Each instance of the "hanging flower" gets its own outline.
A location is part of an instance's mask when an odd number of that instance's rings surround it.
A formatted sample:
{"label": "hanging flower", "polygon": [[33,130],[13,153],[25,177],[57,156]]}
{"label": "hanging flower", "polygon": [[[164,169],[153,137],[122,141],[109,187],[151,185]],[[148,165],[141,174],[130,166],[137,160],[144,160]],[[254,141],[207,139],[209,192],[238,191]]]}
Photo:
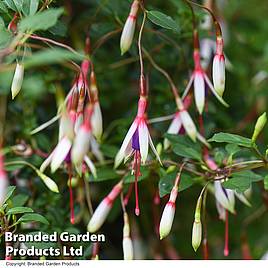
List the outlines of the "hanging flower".
{"label": "hanging flower", "polygon": [[132,4],[130,12],[123,29],[120,41],[121,55],[122,55],[127,51],[128,51],[132,43],[135,30],[137,17],[136,18],[139,8],[139,2],[138,0],[134,0]]}
{"label": "hanging flower", "polygon": [[124,212],[124,219],[123,236],[123,243],[122,241],[123,246],[123,250],[124,260],[133,260],[133,244],[130,235],[130,228],[128,216],[126,212]]}
{"label": "hanging flower", "polygon": [[24,75],[24,65],[21,63],[17,63],[11,87],[12,99],[14,99],[20,91],[22,86]]}
{"label": "hanging flower", "polygon": [[99,205],[92,216],[88,224],[87,228],[89,232],[93,233],[99,230],[103,224],[107,217],[113,205],[113,203],[117,196],[121,193],[123,186],[123,184],[121,180],[119,183],[115,185],[111,192],[107,195]]}
{"label": "hanging flower", "polygon": [[228,107],[228,105],[217,92],[214,88],[208,77],[203,69],[201,65],[200,58],[200,54],[198,49],[194,49],[194,57],[195,67],[194,71],[186,88],[184,93],[183,98],[186,96],[191,88],[192,84],[194,84],[194,94],[196,106],[199,113],[202,114],[204,108],[205,100],[205,85],[206,83],[213,94],[224,106]]}

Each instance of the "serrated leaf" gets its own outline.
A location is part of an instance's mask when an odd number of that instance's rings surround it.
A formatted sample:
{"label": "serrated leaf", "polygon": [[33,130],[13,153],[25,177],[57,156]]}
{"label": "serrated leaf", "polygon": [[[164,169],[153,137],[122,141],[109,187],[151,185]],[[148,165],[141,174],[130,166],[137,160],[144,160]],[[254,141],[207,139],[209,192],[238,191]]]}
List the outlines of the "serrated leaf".
{"label": "serrated leaf", "polygon": [[25,58],[24,64],[25,68],[28,68],[37,66],[41,66],[51,64],[58,63],[70,60],[82,60],[84,56],[62,49],[48,49],[41,51],[34,54],[26,59]]}
{"label": "serrated leaf", "polygon": [[175,32],[179,32],[179,27],[176,21],[174,20],[169,16],[159,11],[151,10],[153,11],[147,11],[148,19],[153,23],[163,28],[175,31]]}
{"label": "serrated leaf", "polygon": [[25,0],[23,1],[22,10],[23,14],[26,16],[34,15],[37,11],[38,10],[39,0]]}
{"label": "serrated leaf", "polygon": [[17,223],[28,222],[33,222],[35,221],[43,223],[47,225],[49,225],[49,223],[45,217],[37,213],[31,213],[29,214],[25,214],[21,217],[19,219],[17,222]]}
{"label": "serrated leaf", "polygon": [[207,141],[211,142],[226,143],[228,143],[235,144],[240,146],[250,148],[252,147],[252,143],[251,139],[243,137],[239,135],[227,133],[219,132],[221,133],[214,134],[214,136]]}
{"label": "serrated leaf", "polygon": [[28,31],[33,32],[39,30],[46,30],[55,25],[56,24],[58,19],[62,14],[64,10],[61,8],[55,9],[57,8],[51,8],[48,10],[42,11],[42,12],[31,15],[21,20],[19,24],[19,31],[23,32]]}
{"label": "serrated leaf", "polygon": [[7,212],[7,215],[19,214],[26,213],[30,213],[34,211],[31,208],[27,207],[12,207],[14,208],[10,208]]}

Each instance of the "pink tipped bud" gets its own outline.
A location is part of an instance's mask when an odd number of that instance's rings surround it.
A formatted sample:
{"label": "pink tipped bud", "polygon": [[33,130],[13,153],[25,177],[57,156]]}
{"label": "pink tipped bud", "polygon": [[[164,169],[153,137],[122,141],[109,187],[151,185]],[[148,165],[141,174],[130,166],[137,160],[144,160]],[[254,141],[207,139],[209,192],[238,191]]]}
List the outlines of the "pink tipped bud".
{"label": "pink tipped bud", "polygon": [[130,13],[127,19],[123,29],[120,42],[121,54],[122,55],[127,51],[128,51],[132,43],[135,30],[136,22],[136,17],[138,12],[139,6],[139,2],[138,0],[134,0],[134,1],[131,7]]}
{"label": "pink tipped bud", "polygon": [[171,192],[169,200],[164,209],[161,219],[159,228],[160,240],[161,240],[167,236],[170,232],[172,227],[173,222],[175,213],[175,204],[178,192],[178,191],[177,187],[173,187],[172,191]]}
{"label": "pink tipped bud", "polygon": [[72,161],[75,165],[78,165],[82,163],[88,151],[90,143],[91,134],[90,127],[89,129],[86,125],[82,125],[79,129],[77,134],[75,138],[71,153],[71,157]]}
{"label": "pink tipped bud", "polygon": [[216,43],[216,53],[214,57],[213,64],[213,81],[214,87],[218,95],[222,96],[225,89],[225,58],[223,54],[223,41],[221,37],[219,38],[218,36]]}
{"label": "pink tipped bud", "polygon": [[0,151],[0,206],[1,206],[4,200],[6,195],[6,191],[8,186],[8,181],[5,170],[4,169],[3,157],[2,156]]}
{"label": "pink tipped bud", "polygon": [[13,79],[11,87],[12,99],[14,99],[20,91],[22,86],[24,74],[24,65],[19,63],[17,63]]}
{"label": "pink tipped bud", "polygon": [[123,236],[123,248],[124,260],[133,260],[133,246],[132,241],[130,237],[130,227],[127,213],[125,211],[124,215],[124,219]]}
{"label": "pink tipped bud", "polygon": [[95,211],[93,215],[88,224],[87,228],[89,232],[93,233],[99,230],[101,226],[102,226],[108,215],[112,207],[113,203],[115,199],[120,193],[122,191],[122,187],[123,187],[122,181],[121,181],[116,185],[115,185],[111,192],[107,195],[99,205]]}

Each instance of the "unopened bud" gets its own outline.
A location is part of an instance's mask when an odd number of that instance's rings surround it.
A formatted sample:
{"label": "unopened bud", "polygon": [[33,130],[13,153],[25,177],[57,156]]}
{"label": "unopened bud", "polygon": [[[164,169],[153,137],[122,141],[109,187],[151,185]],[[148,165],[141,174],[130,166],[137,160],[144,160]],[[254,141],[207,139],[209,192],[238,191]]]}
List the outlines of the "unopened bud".
{"label": "unopened bud", "polygon": [[116,185],[115,185],[111,192],[107,195],[99,205],[95,211],[93,215],[88,224],[87,228],[89,232],[93,233],[99,230],[101,226],[102,226],[108,215],[112,207],[113,203],[115,199],[120,193],[122,190],[122,183],[121,181]]}
{"label": "unopened bud", "polygon": [[124,260],[133,260],[133,246],[132,241],[130,237],[130,227],[127,213],[125,211],[124,215],[124,219],[123,236],[123,248]]}
{"label": "unopened bud", "polygon": [[13,79],[11,87],[12,99],[14,99],[20,91],[22,86],[24,74],[24,65],[19,63],[17,63]]}
{"label": "unopened bud", "polygon": [[102,114],[100,106],[99,101],[98,101],[94,103],[94,105],[93,112],[91,121],[92,127],[92,132],[94,136],[95,136],[97,140],[100,140],[103,132],[103,125]]}
{"label": "unopened bud", "polygon": [[127,51],[128,51],[132,43],[136,25],[136,21],[137,19],[136,17],[138,12],[139,6],[139,4],[138,0],[134,0],[131,7],[130,13],[127,19],[123,29],[120,42],[121,54],[122,55]]}
{"label": "unopened bud", "polygon": [[175,213],[175,204],[178,192],[178,191],[177,187],[173,187],[172,191],[171,192],[169,200],[165,207],[161,218],[160,225],[159,229],[160,239],[161,240],[167,236],[170,232],[172,227],[173,222]]}
{"label": "unopened bud", "polygon": [[223,97],[222,96],[225,89],[225,58],[223,54],[223,42],[222,38],[217,38],[216,47],[216,53],[213,60],[213,71],[212,75],[213,77],[213,81],[214,87],[219,96]]}
{"label": "unopened bud", "polygon": [[264,127],[267,121],[266,112],[262,114],[258,119],[255,125],[254,132],[252,136],[252,140],[254,143],[257,139],[257,138]]}
{"label": "unopened bud", "polygon": [[192,234],[192,246],[195,251],[198,249],[201,243],[202,237],[202,231],[201,216],[201,212],[202,196],[202,191],[198,199],[195,211],[195,217],[193,225]]}

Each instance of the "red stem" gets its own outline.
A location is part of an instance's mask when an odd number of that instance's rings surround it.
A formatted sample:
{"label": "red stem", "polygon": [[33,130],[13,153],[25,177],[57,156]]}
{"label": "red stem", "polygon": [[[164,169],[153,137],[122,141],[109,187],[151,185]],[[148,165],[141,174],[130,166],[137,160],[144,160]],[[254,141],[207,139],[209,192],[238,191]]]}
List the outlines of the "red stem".
{"label": "red stem", "polygon": [[225,243],[224,252],[224,256],[228,256],[229,254],[229,214],[227,209],[226,211],[225,214],[226,212],[225,227]]}

